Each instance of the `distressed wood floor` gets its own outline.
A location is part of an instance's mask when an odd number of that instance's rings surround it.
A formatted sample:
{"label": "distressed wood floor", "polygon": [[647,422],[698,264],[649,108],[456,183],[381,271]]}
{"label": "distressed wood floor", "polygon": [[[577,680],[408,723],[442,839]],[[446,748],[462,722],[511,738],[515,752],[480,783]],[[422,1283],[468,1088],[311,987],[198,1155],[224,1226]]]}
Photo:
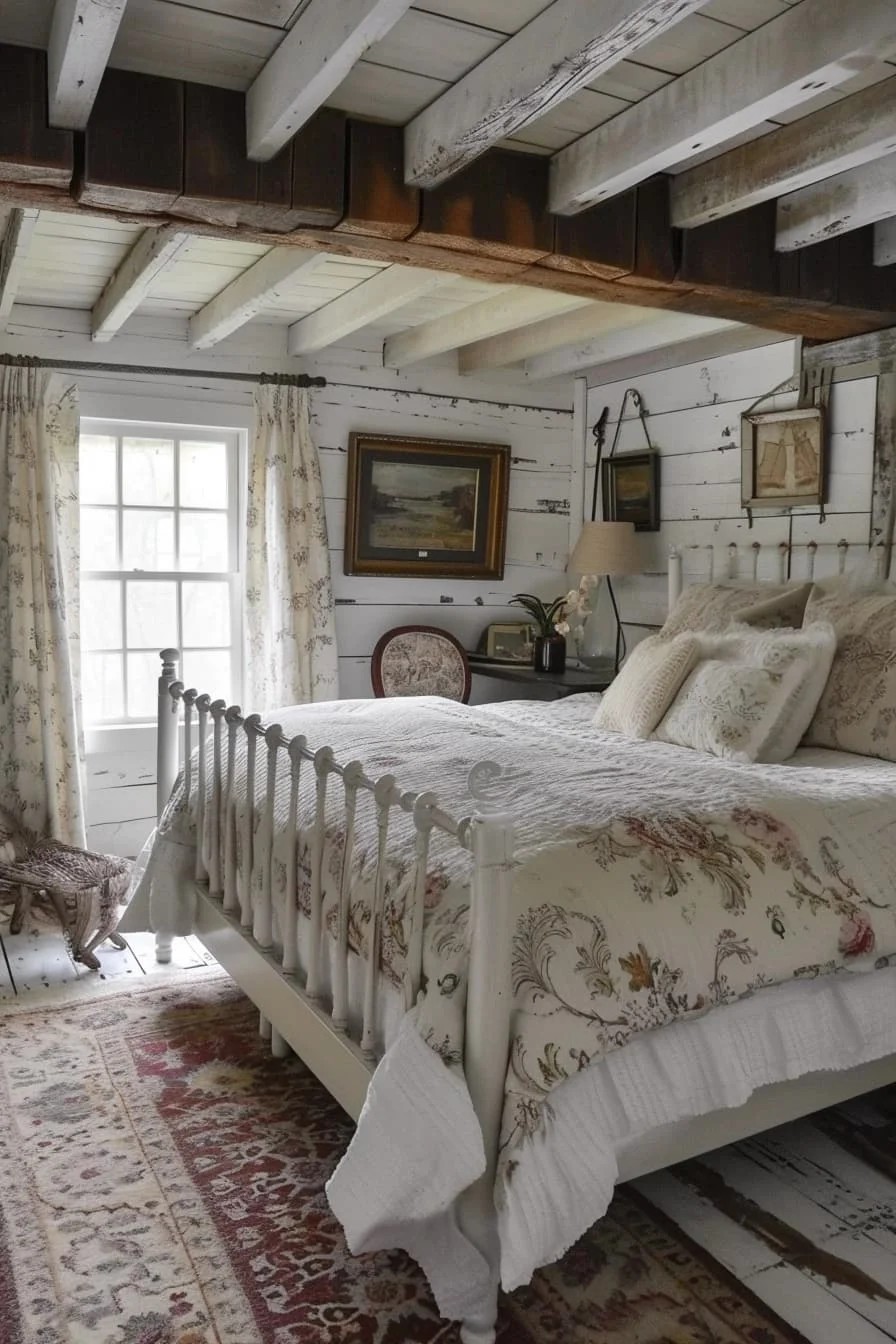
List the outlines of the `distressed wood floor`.
{"label": "distressed wood floor", "polygon": [[[804,1337],[808,1344],[892,1344],[896,1339],[896,1087],[785,1126],[636,1182],[637,1188]],[[103,969],[98,974],[72,962],[61,936],[50,930],[10,937],[7,922],[0,922],[0,1019],[3,1001],[26,995],[36,998],[69,983],[78,997],[110,980],[142,980],[156,971],[151,934],[132,935],[124,952],[105,944],[99,951]],[[211,970],[215,962],[196,939],[175,939],[173,965],[192,977]]]}

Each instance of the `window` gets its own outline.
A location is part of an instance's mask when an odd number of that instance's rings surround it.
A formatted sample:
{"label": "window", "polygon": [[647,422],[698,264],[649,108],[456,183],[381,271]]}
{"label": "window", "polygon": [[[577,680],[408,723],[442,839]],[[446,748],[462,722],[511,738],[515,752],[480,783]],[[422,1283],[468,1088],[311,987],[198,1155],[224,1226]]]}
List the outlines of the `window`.
{"label": "window", "polygon": [[182,650],[182,681],[234,701],[240,691],[241,667],[238,499],[238,432],[158,424],[116,423],[86,419],[81,422],[80,451],[82,691],[84,719],[88,725],[149,721],[155,718],[161,647],[175,646]]}

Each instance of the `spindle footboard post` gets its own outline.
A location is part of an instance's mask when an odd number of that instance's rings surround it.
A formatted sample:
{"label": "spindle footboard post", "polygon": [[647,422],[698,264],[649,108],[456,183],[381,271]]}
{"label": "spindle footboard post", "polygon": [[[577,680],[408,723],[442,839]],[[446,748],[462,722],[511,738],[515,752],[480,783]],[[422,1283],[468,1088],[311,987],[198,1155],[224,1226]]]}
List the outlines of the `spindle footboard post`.
{"label": "spindle footboard post", "polygon": [[[180,652],[177,648],[165,648],[160,654],[162,665],[158,686],[157,729],[157,820],[160,819],[176,781],[178,770],[178,703],[171,697],[170,688],[177,683],[177,674]],[[156,958],[159,963],[170,963],[172,954],[172,934],[160,930],[156,935]]]}

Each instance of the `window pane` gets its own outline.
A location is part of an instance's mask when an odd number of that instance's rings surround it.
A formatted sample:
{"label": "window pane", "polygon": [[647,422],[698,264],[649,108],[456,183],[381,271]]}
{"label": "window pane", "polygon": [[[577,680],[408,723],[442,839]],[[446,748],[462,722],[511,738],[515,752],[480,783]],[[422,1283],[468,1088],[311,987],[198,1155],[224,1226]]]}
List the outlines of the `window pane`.
{"label": "window pane", "polygon": [[174,513],[167,511],[142,510],[138,511],[125,509],[123,515],[122,568],[127,569],[150,570],[171,570],[175,569]]}
{"label": "window pane", "polygon": [[161,665],[157,653],[151,652],[127,653],[128,686],[127,691],[127,713],[129,718],[155,718],[157,714],[158,698],[158,681]]}
{"label": "window pane", "polygon": [[230,645],[230,598],[229,585],[225,583],[184,581],[182,587],[183,643],[202,647]]}
{"label": "window pane", "polygon": [[80,498],[84,504],[117,504],[117,492],[116,439],[112,436],[81,434],[79,458]]}
{"label": "window pane", "polygon": [[170,505],[174,503],[174,445],[172,441],[137,438],[122,438],[122,490],[124,503],[135,505]]}
{"label": "window pane", "polygon": [[113,509],[84,507],[81,511],[81,570],[113,570],[118,568],[117,541],[117,512]]}
{"label": "window pane", "polygon": [[226,509],[228,502],[227,451],[225,443],[180,441],[180,504],[185,507]]}
{"label": "window pane", "polygon": [[120,582],[111,580],[84,580],[81,590],[81,638],[84,649],[119,649],[123,646],[122,632]]}
{"label": "window pane", "polygon": [[84,720],[88,723],[122,718],[124,710],[122,654],[118,653],[87,653],[83,660],[82,669],[82,703]]}
{"label": "window pane", "polygon": [[181,676],[185,686],[210,694],[213,700],[221,697],[230,703],[232,699],[230,652],[226,650],[189,650],[184,650]]}
{"label": "window pane", "polygon": [[228,521],[226,513],[201,513],[183,510],[180,516],[180,569],[204,572],[219,572],[229,570]]}
{"label": "window pane", "polygon": [[139,582],[127,583],[126,601],[127,643],[128,648],[145,648],[157,651],[164,647],[175,646],[179,643],[177,620],[177,603],[176,584],[172,582]]}

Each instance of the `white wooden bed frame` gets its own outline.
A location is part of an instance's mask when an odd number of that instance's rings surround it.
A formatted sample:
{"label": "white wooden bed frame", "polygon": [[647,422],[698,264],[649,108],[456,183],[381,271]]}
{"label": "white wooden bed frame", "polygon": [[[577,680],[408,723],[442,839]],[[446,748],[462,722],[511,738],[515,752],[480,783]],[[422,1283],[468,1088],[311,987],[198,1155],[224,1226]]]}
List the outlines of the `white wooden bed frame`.
{"label": "white wooden bed frame", "polygon": [[[184,759],[190,763],[195,712],[200,744],[195,783],[188,768],[184,785],[197,790],[196,935],[260,1010],[260,1029],[277,1057],[295,1051],[354,1120],[358,1118],[375,1065],[374,1026],[390,823],[413,826],[417,863],[405,996],[406,1007],[414,1003],[421,981],[425,876],[431,831],[443,831],[471,855],[470,960],[463,1063],[472,1102],[481,1125],[488,1162],[486,1172],[458,1201],[459,1224],[492,1266],[491,1283],[478,1311],[460,1327],[463,1344],[494,1344],[498,1296],[498,1247],[493,1191],[510,1036],[512,1003],[511,983],[513,819],[488,803],[500,794],[500,769],[487,761],[471,770],[470,792],[479,807],[471,816],[457,820],[441,810],[434,793],[403,794],[392,776],[369,779],[360,761],[338,763],[330,746],[285,737],[280,726],[187,688],[177,679],[178,650],[165,649],[159,686],[157,802],[160,814],[177,779],[179,755],[179,702],[184,708]],[[348,1024],[348,864],[342,871],[333,995],[321,994],[322,824],[313,827],[309,947],[315,950],[305,976],[300,978],[297,950],[296,845],[289,847],[294,860],[287,872],[289,926],[283,930],[283,952],[274,949],[272,931],[271,852],[274,783],[280,751],[287,753],[291,776],[290,827],[297,832],[299,775],[310,767],[316,779],[316,822],[323,818],[330,784],[342,788],[347,853],[351,853],[358,800],[375,809],[378,831],[377,868],[360,1040],[351,1039]],[[619,1154],[619,1180],[629,1180],[896,1081],[896,1055],[838,1073],[818,1073],[759,1089],[745,1105],[670,1124],[631,1141]],[[264,790],[258,834],[244,829],[242,847],[263,865],[263,892],[254,909],[237,877],[235,829],[228,805],[238,733],[247,735],[249,803],[255,804],[258,744],[264,744]],[[669,562],[669,606],[682,590],[682,558],[674,551]],[[172,936],[157,932],[157,960],[170,961]],[[727,548],[727,575],[738,573],[737,548]],[[779,552],[769,578],[785,576],[785,552]],[[746,548],[753,576],[758,573],[759,549]],[[806,575],[811,578],[815,555],[807,546]],[[203,804],[211,774],[211,806]],[[845,568],[845,542],[837,566]]]}

